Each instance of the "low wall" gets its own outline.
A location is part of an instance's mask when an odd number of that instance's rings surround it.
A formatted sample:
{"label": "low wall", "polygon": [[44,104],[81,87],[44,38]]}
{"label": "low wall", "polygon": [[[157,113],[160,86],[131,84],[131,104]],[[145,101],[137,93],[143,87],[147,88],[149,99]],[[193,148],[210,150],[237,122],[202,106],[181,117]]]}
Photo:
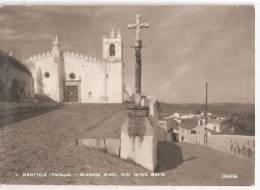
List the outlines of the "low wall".
{"label": "low wall", "polygon": [[[184,137],[183,142],[192,143],[193,144],[197,144],[197,135],[195,134],[185,134]],[[180,143],[181,141],[181,136],[180,134],[179,141]]]}
{"label": "low wall", "polygon": [[214,149],[221,151],[246,159],[250,160],[254,160],[255,150],[255,137],[253,136],[232,135],[208,135],[208,137],[207,146]]}
{"label": "low wall", "polygon": [[56,106],[61,104],[51,102],[41,103],[22,103],[4,102],[0,102],[0,117],[3,116],[11,115],[19,113],[24,111],[25,109],[30,108],[40,108],[51,107]]}
{"label": "low wall", "polygon": [[120,156],[120,138],[87,138],[83,139],[78,139],[78,144],[80,145],[84,145],[88,147],[89,148],[91,148],[103,151],[113,155]]}
{"label": "low wall", "polygon": [[18,103],[4,102],[0,102],[0,111],[5,111],[10,110],[23,108],[27,107],[31,107],[35,106],[35,103]]}
{"label": "low wall", "polygon": [[168,133],[164,128],[160,127],[158,128],[158,132],[157,136],[159,141],[167,141],[167,133]]}

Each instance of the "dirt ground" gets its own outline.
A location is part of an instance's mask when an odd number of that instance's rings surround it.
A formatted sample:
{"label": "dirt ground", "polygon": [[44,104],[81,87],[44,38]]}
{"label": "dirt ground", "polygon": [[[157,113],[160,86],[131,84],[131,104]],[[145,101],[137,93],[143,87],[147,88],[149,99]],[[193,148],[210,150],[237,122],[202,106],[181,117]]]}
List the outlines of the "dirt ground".
{"label": "dirt ground", "polygon": [[[254,184],[254,162],[247,161],[206,147],[184,143],[177,143],[159,142],[158,161],[158,176],[151,176],[151,172],[139,166],[128,161],[124,161],[111,155],[81,146],[77,145],[77,138],[91,136],[103,136],[118,137],[120,134],[120,126],[126,117],[124,106],[120,105],[107,105],[84,104],[80,105],[66,105],[56,108],[11,116],[4,118],[0,118],[0,183],[5,184],[43,184],[112,185],[250,185]],[[101,175],[91,177],[85,175]],[[29,177],[25,174],[35,175]],[[109,173],[110,176],[103,176]],[[71,176],[65,177],[66,174]]]}

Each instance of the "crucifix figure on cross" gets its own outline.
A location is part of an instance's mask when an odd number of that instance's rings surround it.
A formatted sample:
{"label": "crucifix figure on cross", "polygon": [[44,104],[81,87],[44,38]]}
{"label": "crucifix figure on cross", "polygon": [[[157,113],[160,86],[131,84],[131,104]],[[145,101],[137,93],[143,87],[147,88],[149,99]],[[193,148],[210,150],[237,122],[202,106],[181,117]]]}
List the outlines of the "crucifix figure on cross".
{"label": "crucifix figure on cross", "polygon": [[147,23],[140,23],[140,17],[141,17],[140,15],[136,15],[136,23],[134,24],[128,24],[128,29],[136,29],[136,39],[134,40],[139,41],[140,39],[140,32],[142,28],[148,28],[149,26],[149,24]]}
{"label": "crucifix figure on cross", "polygon": [[135,103],[136,105],[140,105],[141,103],[141,57],[142,41],[140,38],[140,33],[141,29],[150,27],[148,23],[140,23],[140,15],[136,15],[136,23],[134,24],[128,24],[128,29],[136,29],[136,33],[135,44],[134,43],[136,61],[135,68]]}

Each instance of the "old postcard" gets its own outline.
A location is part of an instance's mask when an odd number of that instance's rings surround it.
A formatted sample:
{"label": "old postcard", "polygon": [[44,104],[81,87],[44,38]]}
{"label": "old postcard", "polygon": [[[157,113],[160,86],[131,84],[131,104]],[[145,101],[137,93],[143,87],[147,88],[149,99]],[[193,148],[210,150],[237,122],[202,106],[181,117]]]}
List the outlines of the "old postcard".
{"label": "old postcard", "polygon": [[60,185],[187,186],[253,186],[255,182],[255,27],[255,9],[253,5],[214,5],[128,6],[57,6],[0,6],[0,184]]}

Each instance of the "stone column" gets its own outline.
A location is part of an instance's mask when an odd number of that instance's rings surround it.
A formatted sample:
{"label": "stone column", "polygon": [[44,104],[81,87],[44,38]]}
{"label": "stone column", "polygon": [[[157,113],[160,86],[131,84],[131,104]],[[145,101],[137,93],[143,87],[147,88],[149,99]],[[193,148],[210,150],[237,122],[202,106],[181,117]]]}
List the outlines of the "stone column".
{"label": "stone column", "polygon": [[136,41],[135,42],[135,55],[136,59],[135,70],[135,103],[136,105],[140,105],[141,103],[141,78],[142,74],[141,61],[141,55],[142,41],[140,40]]}

